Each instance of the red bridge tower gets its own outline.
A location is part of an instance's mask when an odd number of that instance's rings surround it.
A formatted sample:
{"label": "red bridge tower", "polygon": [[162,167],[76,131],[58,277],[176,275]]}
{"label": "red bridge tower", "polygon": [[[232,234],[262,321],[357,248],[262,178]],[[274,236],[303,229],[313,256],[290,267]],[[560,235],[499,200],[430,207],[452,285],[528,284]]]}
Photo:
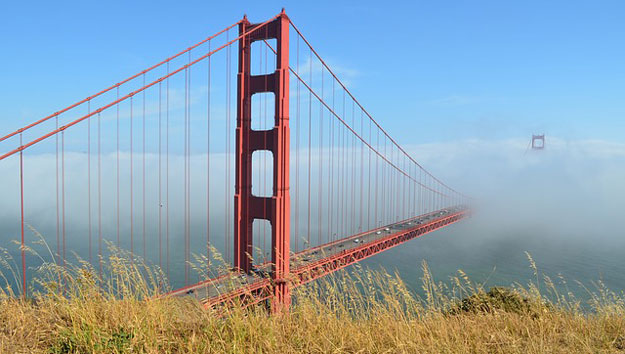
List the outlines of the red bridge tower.
{"label": "red bridge tower", "polygon": [[[288,280],[289,273],[290,239],[289,153],[289,20],[284,10],[276,19],[263,25],[250,24],[245,17],[239,27],[239,35],[254,30],[239,40],[239,66],[237,96],[236,161],[236,173],[234,205],[234,267],[248,274],[252,270],[253,238],[253,219],[267,219],[271,225],[274,292],[272,310],[290,306],[290,294]],[[261,150],[271,151],[273,155],[273,193],[271,197],[261,197],[252,195],[252,152]],[[251,75],[251,42],[275,38],[277,42],[276,72],[263,75]],[[251,110],[252,94],[273,92],[275,96],[275,124],[271,130],[251,130]]]}

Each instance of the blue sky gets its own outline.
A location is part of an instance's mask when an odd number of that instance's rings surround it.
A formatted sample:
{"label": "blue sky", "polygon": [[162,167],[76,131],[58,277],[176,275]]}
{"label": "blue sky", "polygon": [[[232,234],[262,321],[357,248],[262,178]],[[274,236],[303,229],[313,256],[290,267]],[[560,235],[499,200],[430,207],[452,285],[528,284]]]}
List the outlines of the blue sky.
{"label": "blue sky", "polygon": [[187,1],[183,3],[158,1],[110,1],[16,2],[4,3],[0,23],[0,39],[3,47],[0,59],[0,121],[12,126],[15,121],[30,122],[98,91],[204,38],[247,14],[251,21],[262,21],[277,13],[283,6],[324,58],[342,74],[360,100],[400,143],[406,144],[477,139],[494,140],[530,136],[532,132],[542,132],[566,140],[591,139],[621,141],[625,140],[625,20],[625,1],[527,1],[514,3],[501,1],[408,1],[401,3],[358,1],[319,1],[313,2],[291,1]]}

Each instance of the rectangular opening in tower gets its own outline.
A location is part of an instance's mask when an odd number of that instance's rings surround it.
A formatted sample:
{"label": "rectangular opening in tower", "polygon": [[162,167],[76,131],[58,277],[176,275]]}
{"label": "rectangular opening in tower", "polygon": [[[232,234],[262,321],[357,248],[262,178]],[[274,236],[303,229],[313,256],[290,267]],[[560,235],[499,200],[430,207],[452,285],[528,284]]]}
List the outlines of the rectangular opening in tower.
{"label": "rectangular opening in tower", "polygon": [[260,150],[252,153],[252,195],[259,197],[271,197],[273,194],[273,163],[274,158],[272,152],[267,150]]}
{"label": "rectangular opening in tower", "polygon": [[250,63],[251,69],[251,75],[261,75],[273,73],[276,69],[276,55],[272,49],[277,51],[277,40],[274,38],[270,39],[255,41],[251,43]]}
{"label": "rectangular opening in tower", "polygon": [[275,124],[275,94],[272,92],[265,92],[252,95],[251,100],[251,130],[272,130]]}
{"label": "rectangular opening in tower", "polygon": [[254,219],[252,223],[253,247],[252,262],[255,266],[263,263],[271,261],[271,253],[272,235],[271,224],[268,220],[260,219]]}

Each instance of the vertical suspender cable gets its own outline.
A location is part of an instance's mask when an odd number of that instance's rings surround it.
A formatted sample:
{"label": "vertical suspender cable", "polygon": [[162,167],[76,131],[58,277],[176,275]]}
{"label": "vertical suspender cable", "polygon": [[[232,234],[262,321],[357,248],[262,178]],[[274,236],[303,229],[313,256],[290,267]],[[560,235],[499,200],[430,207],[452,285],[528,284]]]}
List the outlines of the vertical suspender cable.
{"label": "vertical suspender cable", "polygon": [[[188,89],[187,98],[187,145],[187,261],[191,263],[191,71],[191,51],[189,51],[189,78],[187,82]],[[189,263],[189,267],[191,266]]]}
{"label": "vertical suspender cable", "polygon": [[412,189],[411,193],[412,193],[411,215],[413,217],[418,215],[418,197],[417,199],[418,187],[419,187],[416,181],[417,178],[418,168],[416,164],[411,163],[414,169],[414,181],[410,184],[412,185]]}
{"label": "vertical suspender cable", "polygon": [[[336,240],[343,234],[344,220],[343,216],[345,197],[344,192],[345,190],[343,181],[343,177],[346,166],[346,161],[344,161],[344,157],[343,141],[344,131],[342,125],[335,122],[337,127],[336,134],[337,141],[336,156],[336,172],[338,192],[336,194],[338,197],[335,218],[337,225],[334,241]],[[346,119],[343,106],[342,116],[345,121]],[[333,89],[335,85],[335,80],[333,80]]]}
{"label": "vertical suspender cable", "polygon": [[419,200],[418,197],[419,185],[416,181],[417,177],[417,174],[419,170],[418,166],[414,163],[413,165],[415,169],[415,182],[412,184],[414,185],[413,192],[413,216],[415,216],[419,215],[419,203],[418,205]]}
{"label": "vertical suspender cable", "polygon": [[[379,226],[378,221],[378,205],[379,187],[380,183],[379,178],[379,155],[378,157],[376,153],[375,160],[376,165],[375,170],[375,183],[374,218],[374,227],[376,228]],[[376,136],[377,134],[376,143],[376,148],[378,151],[380,146],[379,139],[379,129],[376,129]],[[370,122],[371,124],[371,119]]]}
{"label": "vertical suspender cable", "polygon": [[[56,248],[56,263],[58,266],[58,259],[61,255],[60,246],[60,222],[59,199],[59,135],[55,133],[56,157],[56,243],[57,241]],[[55,118],[56,126],[57,131],[59,126],[58,121],[58,114]]]}
{"label": "vertical suspender cable", "polygon": [[187,194],[187,166],[188,162],[187,159],[188,123],[187,109],[188,101],[188,69],[185,67],[184,74],[184,123],[183,127],[184,131],[183,138],[183,146],[184,144],[183,153],[184,166],[183,179],[183,194],[184,212],[183,217],[184,257],[184,262],[185,286],[188,285],[189,275],[188,260],[188,228],[187,219],[188,215],[187,202],[188,195]]}
{"label": "vertical suspender cable", "polygon": [[130,128],[130,149],[129,153],[130,157],[130,178],[129,182],[130,192],[130,205],[129,203],[130,211],[130,236],[131,264],[135,263],[134,262],[134,239],[133,206],[133,145],[133,101],[134,95],[130,99],[130,122],[129,120]]}
{"label": "vertical suspender cable", "polygon": [[[318,149],[319,153],[319,167],[318,190],[318,236],[317,245],[322,245],[322,234],[323,226],[322,222],[323,194],[323,187],[322,183],[323,173],[323,133],[324,129],[323,122],[323,107],[320,101],[319,108],[319,128],[320,132],[319,139],[319,145]],[[321,75],[321,84],[322,98],[323,96],[324,87],[323,80],[323,68],[322,66]]]}
{"label": "vertical suspender cable", "polygon": [[[307,193],[308,206],[307,210],[308,212],[307,235],[307,247],[310,247],[311,209],[311,148],[312,150],[311,141],[312,119],[312,94],[309,90],[308,107],[308,182],[308,195]],[[310,85],[312,88],[312,52],[310,52],[310,70],[309,68]]]}
{"label": "vertical suspender cable", "polygon": [[[339,159],[340,167],[340,179],[339,184],[341,192],[340,195],[340,208],[338,217],[341,222],[340,227],[340,233],[337,233],[337,240],[341,237],[345,236],[345,229],[348,223],[345,216],[346,216],[347,203],[349,199],[348,194],[348,189],[345,182],[345,178],[349,169],[349,160],[346,151],[346,128],[339,124],[339,139],[340,143],[339,148],[340,155]],[[347,117],[345,113],[345,105],[343,99],[343,104],[342,115],[344,120],[347,121]]]}
{"label": "vertical suspender cable", "polygon": [[387,163],[385,163],[385,169],[386,167],[388,172],[387,179],[385,185],[386,186],[385,203],[386,206],[384,210],[386,214],[384,225],[391,223],[394,219],[394,201],[393,197],[394,180],[394,169],[389,165],[394,164],[393,158],[394,158],[393,148],[393,144],[390,144],[389,151],[390,149],[389,155],[390,155],[389,159]]}
{"label": "vertical suspender cable", "polygon": [[[206,222],[207,230],[206,241],[207,273],[207,278],[210,277],[210,124],[211,116],[210,112],[211,108],[211,55],[208,58],[208,71],[207,84],[208,88],[207,97],[207,171],[207,182],[206,186],[207,190],[207,203]],[[210,53],[211,47],[211,40],[208,43],[208,50]]]}
{"label": "vertical suspender cable", "polygon": [[[363,221],[364,201],[363,197],[364,195],[363,191],[364,191],[363,187],[364,183],[364,143],[361,142],[360,145],[361,145],[360,172],[360,188],[359,201],[360,207],[359,228],[358,230],[359,232],[363,231]],[[363,114],[361,109],[360,121],[361,125],[360,133],[364,138],[364,129]]]}
{"label": "vertical suspender cable", "polygon": [[61,201],[62,207],[62,262],[63,268],[65,268],[66,262],[66,235],[65,212],[65,161],[64,130],[61,133],[61,191],[62,203]]}
{"label": "vertical suspender cable", "polygon": [[[145,189],[146,181],[146,144],[145,140],[146,136],[146,90],[143,90],[142,101],[142,167],[142,232],[143,254],[144,262],[146,259],[146,187]],[[143,76],[143,84],[145,87],[145,73]]]}
{"label": "vertical suspender cable", "polygon": [[[382,223],[378,226],[381,226],[385,224],[387,220],[387,216],[388,208],[386,197],[387,192],[387,187],[390,183],[387,182],[387,178],[386,174],[387,170],[387,162],[383,162],[382,167],[382,204],[381,202],[382,208],[381,212],[382,218],[381,216]],[[383,156],[387,157],[386,136],[384,136],[384,154]]]}
{"label": "vertical suspender cable", "polygon": [[[117,103],[116,106],[116,204],[117,202],[116,209],[116,246],[119,247],[120,245],[120,150],[120,146],[119,136],[120,132],[119,121],[119,115],[120,103]],[[116,89],[117,95],[117,100],[119,100],[119,85]]]}
{"label": "vertical suspender cable", "polygon": [[403,156],[404,166],[408,165],[408,173],[409,177],[408,179],[404,178],[402,183],[403,187],[403,193],[405,193],[404,200],[404,204],[402,208],[402,220],[412,216],[412,194],[411,196],[412,188],[412,182],[409,178],[414,178],[412,174],[412,164],[406,162],[406,158],[407,157]]}
{"label": "vertical suspender cable", "polygon": [[422,178],[422,170],[423,169],[419,168],[419,183],[418,194],[419,208],[417,212],[417,215],[421,215],[424,214],[423,201],[423,197],[422,192],[423,194],[422,188],[423,190],[422,183],[423,183]]}
{"label": "vertical suspender cable", "polygon": [[430,194],[429,203],[429,208],[428,208],[430,212],[434,211],[434,204],[435,194],[433,191],[433,185],[434,183],[432,178],[429,177],[432,177],[428,174],[429,185],[430,191],[429,196]]}
{"label": "vertical suspender cable", "polygon": [[[333,216],[332,212],[334,208],[334,177],[334,126],[331,114],[328,120],[329,128],[329,134],[330,148],[329,153],[328,188],[328,233],[329,241],[333,240]],[[333,80],[332,101],[332,109],[334,112],[334,82]],[[325,100],[323,93],[323,88],[322,91],[322,100]],[[323,82],[323,70],[322,68],[322,84]]]}
{"label": "vertical suspender cable", "polygon": [[[408,186],[408,192],[407,190],[408,198],[408,211],[404,210],[404,218],[406,218],[406,216],[413,217],[414,217],[413,202],[413,188],[414,186],[413,181],[408,180],[407,182]],[[412,175],[413,164],[408,161],[409,170],[409,174],[413,179],[415,178],[413,174]],[[406,159],[403,160],[406,161]]]}
{"label": "vertical suspender cable", "polygon": [[[87,121],[87,184],[88,206],[87,210],[88,214],[88,240],[89,244],[88,247],[88,251],[89,263],[92,264],[92,226],[91,203],[91,120],[90,117]],[[91,112],[90,105],[91,100],[87,101],[88,110],[88,114],[92,113]]]}
{"label": "vertical suspender cable", "polygon": [[97,117],[98,127],[98,166],[97,168],[98,172],[97,180],[98,198],[98,254],[99,276],[101,280],[102,278],[102,239],[102,204],[101,181],[101,117],[99,112]]}
{"label": "vertical suspender cable", "polygon": [[[343,203],[343,211],[344,227],[342,237],[349,236],[351,229],[351,225],[353,225],[354,219],[353,215],[350,215],[349,210],[353,186],[352,182],[352,188],[349,188],[348,182],[350,181],[350,171],[353,171],[353,161],[351,158],[351,148],[349,143],[350,139],[349,140],[350,134],[349,135],[346,127],[342,127],[343,145],[342,149],[343,149],[344,160],[343,187],[345,195],[345,200]],[[343,109],[345,112],[345,92],[343,89]],[[354,126],[354,118],[352,114],[351,126]],[[347,117],[344,112],[345,120],[347,120]]]}
{"label": "vertical suspender cable", "polygon": [[169,171],[169,73],[170,69],[169,67],[169,63],[167,63],[167,74],[168,76],[166,80],[166,147],[166,185],[165,190],[166,210],[166,272],[168,279],[170,275],[170,261],[169,238],[169,233],[170,229],[169,220],[170,203],[169,194],[169,178],[170,180]]}
{"label": "vertical suspender cable", "polygon": [[[341,212],[340,216],[341,220],[341,237],[346,236],[346,231],[349,224],[347,220],[347,206],[349,199],[349,189],[347,186],[347,178],[349,174],[349,168],[350,164],[347,146],[347,129],[343,126],[341,126],[341,136],[340,134],[341,142],[341,188],[343,192],[341,195]],[[347,122],[347,117],[345,111],[345,92],[343,89],[343,119]]]}
{"label": "vertical suspender cable", "polygon": [[[25,228],[24,215],[24,191],[23,168],[23,150],[20,150],[19,155],[19,162],[20,166],[19,170],[20,186],[20,213],[21,221],[20,225],[21,231],[21,238],[20,251],[21,255],[22,277],[22,296],[25,300],[27,295],[26,278],[26,272],[25,249],[25,233],[24,226]],[[22,133],[20,133],[20,147],[23,143]]]}
{"label": "vertical suspender cable", "polygon": [[[398,178],[399,173],[396,173],[396,170],[392,168],[389,168],[391,179],[389,197],[389,209],[391,212],[391,217],[389,222],[395,222],[397,219],[397,202],[401,199],[398,192],[399,188]],[[391,146],[391,161],[399,167],[399,161],[398,157],[395,161],[395,150],[392,144]]]}
{"label": "vertical suspender cable", "polygon": [[[398,178],[398,182],[397,189],[398,194],[396,194],[398,197],[397,204],[398,208],[397,213],[397,221],[404,219],[405,203],[406,192],[405,188],[405,184],[406,178],[401,173],[397,173]],[[403,168],[405,172],[406,165],[404,155],[398,151],[398,155],[400,159],[403,163]]]}
{"label": "vertical suspender cable", "polygon": [[[394,176],[394,188],[392,196],[396,198],[394,211],[395,215],[394,221],[400,221],[400,209],[402,198],[402,191],[401,187],[402,175],[396,169],[392,169]],[[401,158],[401,154],[398,149],[397,156],[396,164],[399,168],[400,164]]]}
{"label": "vertical suspender cable", "polygon": [[159,82],[158,93],[159,97],[158,102],[159,109],[158,107],[158,231],[159,253],[159,268],[161,271],[163,267],[162,262],[162,210],[163,206],[162,193],[162,82]]}
{"label": "vertical suspender cable", "polygon": [[[346,224],[344,214],[346,199],[345,193],[347,189],[344,183],[344,176],[346,172],[347,166],[347,162],[345,159],[345,153],[344,142],[345,132],[344,128],[340,125],[338,125],[339,129],[338,135],[339,145],[338,147],[339,157],[337,160],[337,168],[340,168],[338,173],[339,181],[339,190],[340,206],[337,215],[337,221],[341,220],[340,221],[340,228],[337,233],[337,238],[344,235],[344,229]],[[347,122],[347,118],[345,114],[345,102],[343,98],[342,115],[343,119]]]}
{"label": "vertical suspender cable", "polygon": [[[371,161],[372,151],[370,148],[368,151],[368,176],[367,180],[368,180],[367,214],[367,230],[371,230],[371,172]],[[369,141],[371,145],[373,145],[372,136],[372,123],[369,119]],[[364,142],[363,144],[363,150],[364,148]],[[362,110],[361,113],[362,116]]]}
{"label": "vertical suspender cable", "polygon": [[416,181],[417,177],[418,170],[418,166],[416,164],[412,163],[411,164],[414,169],[414,180],[411,184],[413,188],[412,189],[412,199],[411,210],[411,214],[413,217],[418,215],[418,197],[417,199],[418,187],[419,187]]}
{"label": "vertical suspender cable", "polygon": [[[389,191],[388,196],[389,212],[390,216],[388,222],[390,223],[396,221],[396,206],[395,199],[399,200],[399,197],[396,192],[397,182],[396,176],[395,169],[389,167]],[[391,143],[390,150],[391,160],[390,158],[391,163],[399,165],[394,161],[395,153],[394,147]]]}
{"label": "vertical suspender cable", "polygon": [[[351,221],[350,229],[346,236],[353,234],[356,229],[355,227],[356,223],[355,206],[355,192],[356,182],[355,168],[356,164],[355,153],[355,142],[353,134],[349,134],[346,129],[347,137],[352,139],[346,139],[346,143],[349,148],[346,152],[351,157],[351,161],[350,165],[351,169],[351,177],[346,182],[346,186],[351,185],[351,189],[350,193],[351,197],[351,203],[349,203],[349,214]],[[352,99],[352,125],[356,130],[355,109],[355,105]],[[344,96],[345,98],[345,91]]]}
{"label": "vertical suspender cable", "polygon": [[[389,167],[389,177],[387,185],[388,185],[387,196],[387,206],[386,210],[389,216],[385,225],[391,222],[395,219],[394,215],[395,215],[395,206],[393,198],[395,196],[394,192],[394,188],[396,183],[395,178],[394,169]],[[392,160],[394,159],[394,154],[393,143],[390,146],[390,163],[396,163]]]}
{"label": "vertical suspender cable", "polygon": [[[352,229],[350,233],[352,233],[357,229],[355,228],[356,222],[355,208],[356,204],[355,195],[356,182],[355,184],[356,176],[356,141],[354,136],[352,135],[351,143],[352,167],[352,177],[350,183],[352,187],[351,193],[352,197],[351,207]],[[355,104],[352,99],[352,121],[355,126],[355,122],[356,124],[355,117]],[[360,203],[359,209],[362,210],[362,203]]]}
{"label": "vertical suspender cable", "polygon": [[[406,198],[409,197],[410,190],[406,188],[406,184],[407,178],[412,177],[410,165],[408,165],[408,177],[399,174],[400,188],[400,194],[402,198],[401,202],[401,206],[399,212],[400,220],[405,220],[407,215],[406,212],[406,207],[407,205]],[[404,155],[400,153],[400,156],[402,160],[404,168],[402,169],[406,170],[406,160]]]}

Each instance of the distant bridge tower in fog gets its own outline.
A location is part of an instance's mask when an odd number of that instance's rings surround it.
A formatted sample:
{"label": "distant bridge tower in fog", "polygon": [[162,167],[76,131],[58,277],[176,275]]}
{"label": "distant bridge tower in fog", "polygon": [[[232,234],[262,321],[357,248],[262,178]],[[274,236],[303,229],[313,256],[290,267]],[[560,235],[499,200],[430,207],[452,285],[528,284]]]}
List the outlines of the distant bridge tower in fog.
{"label": "distant bridge tower in fog", "polygon": [[532,150],[543,150],[545,147],[545,135],[543,134],[541,135],[532,135],[531,146]]}

